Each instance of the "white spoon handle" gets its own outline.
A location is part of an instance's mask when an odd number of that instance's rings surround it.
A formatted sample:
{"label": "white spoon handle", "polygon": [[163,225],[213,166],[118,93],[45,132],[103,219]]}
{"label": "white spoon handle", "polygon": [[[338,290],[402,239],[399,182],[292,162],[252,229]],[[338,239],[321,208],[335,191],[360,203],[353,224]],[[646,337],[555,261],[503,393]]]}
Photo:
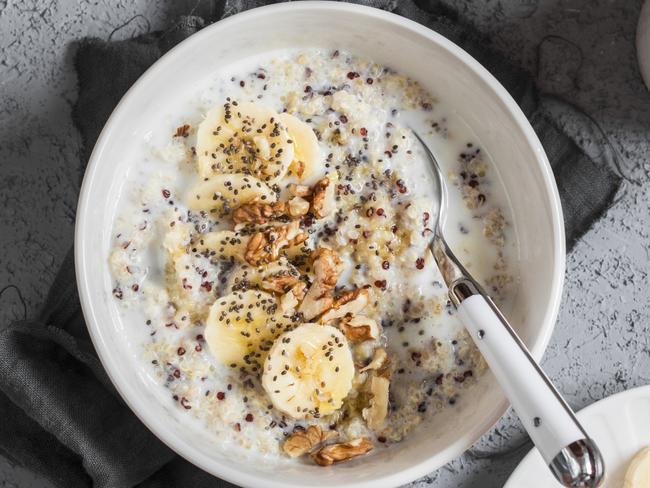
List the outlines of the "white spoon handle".
{"label": "white spoon handle", "polygon": [[464,299],[458,306],[458,314],[501,386],[528,433],[547,464],[550,464],[563,448],[587,436],[538,365],[534,361],[520,340],[508,325],[502,322],[485,298],[478,294]]}
{"label": "white spoon handle", "polygon": [[604,477],[604,465],[600,451],[581,426],[570,408],[532,357],[527,349],[498,308],[463,268],[459,267],[466,276],[451,282],[450,297],[454,303],[464,324],[501,386],[538,450],[558,481],[565,487],[580,488],[592,488],[600,486]]}

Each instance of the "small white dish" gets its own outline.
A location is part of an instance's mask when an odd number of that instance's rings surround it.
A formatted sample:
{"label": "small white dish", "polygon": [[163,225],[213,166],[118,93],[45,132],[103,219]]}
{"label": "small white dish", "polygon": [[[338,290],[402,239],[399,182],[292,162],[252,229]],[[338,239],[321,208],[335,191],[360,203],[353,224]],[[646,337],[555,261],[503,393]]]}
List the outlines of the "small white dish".
{"label": "small white dish", "polygon": [[[650,445],[650,385],[615,394],[581,410],[576,416],[598,445],[604,458],[606,470],[606,480],[601,488],[621,488],[628,465],[635,454],[642,448]],[[517,467],[508,480],[504,488],[553,488],[562,486],[554,479],[536,448],[532,449]]]}
{"label": "small white dish", "polygon": [[451,407],[413,431],[407,439],[392,448],[379,447],[371,455],[327,469],[305,463],[282,460],[271,462],[262,456],[236,449],[220,449],[219,441],[174,407],[168,395],[158,394],[163,389],[147,376],[135,345],[128,340],[125,330],[137,330],[140,323],[121,312],[111,295],[112,281],[107,258],[120,195],[133,167],[146,157],[146,141],[169,129],[163,121],[178,120],[198,87],[240,59],[277,49],[300,47],[338,47],[391,67],[415,79],[435,95],[445,99],[466,122],[495,162],[513,209],[513,225],[519,241],[520,282],[510,318],[537,361],[541,358],[551,336],[560,302],[565,268],[565,243],[562,211],[554,177],[540,141],[515,101],[487,70],[451,41],[411,20],[379,10],[341,2],[293,2],[255,9],[228,18],[202,30],[167,53],[135,83],[112,114],[96,144],[85,175],[78,206],[75,242],[76,271],[81,303],[92,340],[105,369],[124,400],[150,430],[175,451],[204,470],[226,480],[247,487],[319,487],[376,488],[402,485],[429,473],[458,456],[480,438],[506,411],[508,404],[493,375],[487,373]]}

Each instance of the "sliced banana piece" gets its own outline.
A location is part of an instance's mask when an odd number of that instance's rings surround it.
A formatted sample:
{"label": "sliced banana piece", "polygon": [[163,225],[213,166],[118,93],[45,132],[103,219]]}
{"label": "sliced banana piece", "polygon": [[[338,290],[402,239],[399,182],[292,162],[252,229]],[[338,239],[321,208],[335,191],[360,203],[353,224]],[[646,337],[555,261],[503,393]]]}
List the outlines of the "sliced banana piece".
{"label": "sliced banana piece", "polygon": [[277,194],[267,185],[254,176],[240,173],[232,174],[218,174],[202,181],[191,189],[186,198],[187,206],[193,210],[220,214],[226,210],[237,207],[255,200],[265,203],[271,203],[277,200]]}
{"label": "sliced banana piece", "polygon": [[338,329],[331,326],[306,323],[289,332],[283,334],[277,338],[264,364],[262,383],[274,406],[279,410],[296,419],[326,416],[338,410],[351,389],[354,375],[354,366],[351,352],[346,339]]}
{"label": "sliced banana piece", "polygon": [[242,292],[236,292],[217,299],[211,308],[206,323],[205,338],[211,353],[220,363],[234,368],[239,367],[251,373],[259,372],[269,350],[277,337],[284,332],[291,329],[294,324],[288,319],[278,313],[278,303],[276,298],[271,294],[255,290],[247,290]]}
{"label": "sliced banana piece", "polygon": [[288,113],[282,113],[278,116],[289,132],[294,148],[294,156],[290,168],[292,174],[300,183],[309,184],[313,184],[323,176],[324,169],[320,154],[320,148],[316,135],[310,126],[296,117]]}
{"label": "sliced banana piece", "polygon": [[230,230],[222,230],[199,235],[191,244],[190,249],[191,252],[201,254],[214,260],[222,260],[245,263],[244,257],[246,252],[247,245],[250,237]]}
{"label": "sliced banana piece", "polygon": [[227,279],[226,288],[229,292],[239,291],[250,288],[261,287],[265,279],[280,275],[298,276],[299,274],[295,267],[290,264],[285,257],[281,257],[278,261],[272,262],[262,266],[252,266],[248,264],[241,264],[236,266],[231,272]]}
{"label": "sliced banana piece", "polygon": [[648,446],[639,451],[634,457],[629,465],[624,478],[623,488],[646,488],[650,487],[650,446]]}
{"label": "sliced banana piece", "polygon": [[284,177],[294,157],[294,148],[287,130],[276,112],[260,105],[248,102],[227,101],[226,103],[209,111],[197,130],[197,143],[196,147],[199,175],[204,178],[223,173],[246,173],[257,177],[269,184],[275,183]]}

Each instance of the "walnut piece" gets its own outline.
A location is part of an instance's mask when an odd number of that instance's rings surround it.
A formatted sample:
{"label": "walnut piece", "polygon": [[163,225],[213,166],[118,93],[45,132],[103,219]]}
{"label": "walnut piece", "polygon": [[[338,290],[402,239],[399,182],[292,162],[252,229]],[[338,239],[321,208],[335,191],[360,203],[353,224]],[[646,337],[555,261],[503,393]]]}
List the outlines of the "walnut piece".
{"label": "walnut piece", "polygon": [[312,202],[311,209],[316,218],[321,219],[328,216],[334,212],[336,206],[335,199],[334,185],[330,182],[329,178],[325,177],[317,182],[312,189]]}
{"label": "walnut piece", "polygon": [[299,304],[303,299],[305,295],[306,291],[306,284],[302,281],[298,281],[289,291],[280,297],[280,306],[281,310],[285,316],[287,316],[295,311]]}
{"label": "walnut piece", "polygon": [[267,238],[263,232],[258,232],[251,237],[247,244],[245,259],[251,265],[255,266],[269,261],[265,261],[270,254],[271,247]]}
{"label": "walnut piece", "polygon": [[361,315],[357,315],[352,317],[343,317],[340,324],[340,328],[344,333],[347,339],[353,342],[361,342],[378,338],[381,332],[380,327],[374,319]]}
{"label": "walnut piece", "polygon": [[302,161],[295,161],[291,168],[294,173],[300,178],[303,176],[305,168],[305,163]]}
{"label": "walnut piece", "polygon": [[336,463],[345,461],[366,453],[373,449],[372,443],[366,438],[359,438],[348,442],[329,445],[321,448],[310,455],[314,462],[322,466],[328,466]]}
{"label": "walnut piece", "polygon": [[233,221],[237,224],[243,223],[264,224],[271,220],[274,220],[287,214],[287,206],[285,202],[264,203],[260,202],[250,202],[242,205],[235,209],[232,214]]}
{"label": "walnut piece", "polygon": [[310,205],[308,201],[301,197],[294,197],[289,201],[288,205],[289,215],[292,217],[297,217],[305,215],[309,212]]}
{"label": "walnut piece", "polygon": [[387,373],[385,366],[389,365],[388,364],[388,357],[387,353],[385,349],[381,347],[374,350],[373,356],[370,363],[359,371],[362,373],[371,370],[376,370],[382,373]]}
{"label": "walnut piece", "polygon": [[335,431],[323,431],[321,427],[317,425],[313,425],[302,431],[297,431],[287,438],[283,445],[283,451],[291,457],[298,457],[310,451],[324,442],[337,436],[339,434]]}
{"label": "walnut piece", "polygon": [[301,197],[303,198],[311,196],[312,192],[311,188],[305,185],[293,184],[289,184],[289,192],[296,197]]}
{"label": "walnut piece", "polygon": [[300,281],[299,277],[286,271],[285,271],[269,276],[265,277],[259,286],[264,290],[269,291],[279,294],[283,294]]}
{"label": "walnut piece", "polygon": [[367,381],[368,389],[369,405],[362,410],[362,415],[367,425],[371,430],[376,431],[382,428],[388,412],[389,388],[389,380],[383,376],[374,375]]}
{"label": "walnut piece", "polygon": [[186,138],[189,134],[190,126],[189,124],[183,124],[177,128],[175,133],[173,137],[182,137]]}
{"label": "walnut piece", "polygon": [[340,267],[341,261],[335,251],[326,248],[320,247],[312,253],[312,265],[314,270],[315,278],[299,308],[305,320],[310,320],[326,311],[333,305],[334,301],[331,293],[336,284],[340,271]]}
{"label": "walnut piece", "polygon": [[366,288],[356,288],[358,289],[343,292],[335,301],[335,307],[339,308],[344,305],[351,303],[363,304],[364,308],[368,301],[368,292]]}
{"label": "walnut piece", "polygon": [[274,227],[267,230],[258,232],[252,235],[248,242],[245,254],[245,260],[254,267],[277,260],[280,255],[280,251],[284,248],[294,246],[303,242],[308,238],[308,235],[300,229],[298,221],[294,221],[288,224]]}
{"label": "walnut piece", "polygon": [[349,315],[354,316],[363,310],[369,301],[369,294],[367,288],[360,288],[346,292],[337,299],[335,300],[331,309],[324,313],[320,320],[322,323],[326,323],[338,318],[342,318],[349,314]]}

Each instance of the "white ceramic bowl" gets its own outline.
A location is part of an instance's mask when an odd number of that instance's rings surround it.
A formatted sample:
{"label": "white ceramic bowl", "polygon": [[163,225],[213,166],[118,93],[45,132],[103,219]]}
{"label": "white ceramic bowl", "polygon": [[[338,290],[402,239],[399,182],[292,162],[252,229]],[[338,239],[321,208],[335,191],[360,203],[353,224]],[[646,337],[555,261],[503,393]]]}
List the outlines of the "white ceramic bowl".
{"label": "white ceramic bowl", "polygon": [[519,239],[521,279],[511,319],[537,359],[541,358],[552,332],[560,300],[564,271],[564,238],[561,209],[554,179],[540,142],[520,109],[501,85],[469,55],[448,40],[418,24],[398,16],[378,10],[335,2],[301,2],[256,9],[227,19],[205,29],[176,47],[149,69],[127,93],[109,119],[95,147],[85,175],[78,208],[75,245],[77,277],[82,307],[95,347],[113,383],[133,411],[165,443],[194,464],[215,475],[242,486],[261,487],[299,486],[376,487],[400,485],[427,474],[459,455],[489,429],[506,410],[507,403],[491,374],[484,375],[475,387],[467,391],[458,404],[414,431],[403,443],[390,448],[378,448],[371,456],[326,469],[306,464],[268,462],[236,452],[222,453],[211,438],[161,396],[139,363],[134,345],[127,340],[123,330],[140,326],[119,311],[111,295],[111,280],[107,260],[117,202],[128,172],[144,155],[144,142],[162,123],[184,113],[189,96],[201,83],[236,60],[273,49],[302,46],[340,47],[394,68],[419,81],[436,96],[448,102],[471,127],[495,162],[514,210],[514,225]]}

